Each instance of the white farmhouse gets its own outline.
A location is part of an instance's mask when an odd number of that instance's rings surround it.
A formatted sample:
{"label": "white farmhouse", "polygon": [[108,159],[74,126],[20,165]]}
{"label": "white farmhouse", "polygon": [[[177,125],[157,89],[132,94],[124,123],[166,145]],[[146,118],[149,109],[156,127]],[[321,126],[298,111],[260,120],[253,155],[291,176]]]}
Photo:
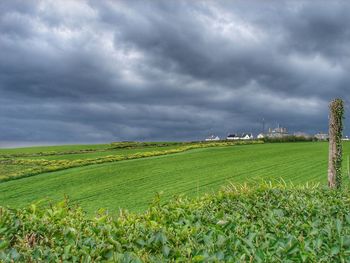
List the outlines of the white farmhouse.
{"label": "white farmhouse", "polygon": [[323,141],[325,141],[329,139],[329,135],[326,133],[318,133],[313,136],[318,140]]}
{"label": "white farmhouse", "polygon": [[264,139],[265,138],[264,134],[261,133],[257,135],[257,139]]}
{"label": "white farmhouse", "polygon": [[212,135],[210,136],[209,137],[204,140],[206,141],[219,141],[220,139],[220,137]]}
{"label": "white farmhouse", "polygon": [[242,140],[250,140],[254,138],[253,135],[254,134],[248,133],[243,133],[240,138]]}
{"label": "white farmhouse", "polygon": [[229,140],[239,140],[240,138],[238,135],[234,134],[229,134],[226,139]]}

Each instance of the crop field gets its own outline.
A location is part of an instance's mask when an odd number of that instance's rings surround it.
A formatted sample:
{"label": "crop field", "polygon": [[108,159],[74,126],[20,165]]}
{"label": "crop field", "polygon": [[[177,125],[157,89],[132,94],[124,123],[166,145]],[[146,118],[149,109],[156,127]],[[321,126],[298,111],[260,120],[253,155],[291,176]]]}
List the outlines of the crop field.
{"label": "crop field", "polygon": [[[235,183],[254,183],[264,180],[283,180],[296,184],[315,183],[326,184],[327,175],[328,143],[316,142],[306,143],[282,143],[242,145],[195,148],[177,152],[166,155],[159,154],[149,157],[141,155],[138,159],[123,160],[65,169],[48,173],[43,173],[0,183],[0,206],[22,207],[39,200],[59,201],[67,194],[71,201],[80,204],[84,210],[91,214],[100,208],[104,208],[116,213],[121,207],[134,211],[141,211],[146,209],[157,193],[161,194],[163,201],[169,200],[172,196],[182,194],[192,197],[200,196],[204,193],[216,191],[230,182]],[[110,145],[89,146],[59,147],[54,150],[49,147],[38,149],[3,150],[0,154],[28,154],[17,158],[36,161],[39,156],[34,155],[40,152],[50,152],[60,150],[61,154],[43,156],[39,159],[49,160],[82,159],[90,155],[98,156],[113,152],[118,156],[123,155],[148,153],[157,150],[162,151],[175,150],[182,146],[172,145],[109,149]],[[17,165],[2,165],[0,173],[11,172],[9,167],[15,169]],[[350,153],[350,143],[344,143],[344,160]],[[344,162],[344,180],[346,185],[350,181],[346,174],[346,162]],[[78,152],[92,148],[91,152]],[[17,168],[23,169],[24,163]],[[67,151],[78,151],[73,154]],[[9,171],[3,168],[8,167]]]}
{"label": "crop field", "polygon": [[57,151],[41,151],[23,152],[15,151],[11,153],[6,152],[0,155],[0,170],[4,172],[0,174],[0,182],[41,174],[47,172],[52,172],[77,167],[87,166],[95,164],[109,163],[124,160],[137,159],[147,157],[163,155],[182,152],[193,149],[222,146],[230,146],[240,144],[257,144],[263,142],[257,141],[249,142],[213,142],[209,143],[205,142],[196,143],[192,142],[186,143],[162,142],[152,143],[137,143],[133,142],[117,143],[112,143],[107,147],[94,149],[88,148],[83,148],[71,150]]}

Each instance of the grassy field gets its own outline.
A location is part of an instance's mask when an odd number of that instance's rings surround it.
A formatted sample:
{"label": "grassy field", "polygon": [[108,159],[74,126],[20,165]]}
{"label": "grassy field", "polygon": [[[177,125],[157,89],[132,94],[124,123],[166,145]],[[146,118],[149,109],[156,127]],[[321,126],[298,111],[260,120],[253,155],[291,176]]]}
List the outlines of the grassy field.
{"label": "grassy field", "polygon": [[[91,213],[102,207],[116,212],[119,208],[126,208],[133,211],[139,211],[145,209],[154,197],[156,193],[162,191],[164,200],[168,200],[171,196],[183,193],[190,196],[199,196],[205,192],[218,190],[221,186],[229,182],[238,183],[266,180],[283,179],[294,183],[319,182],[326,185],[328,143],[284,143],[282,144],[245,145],[238,146],[196,149],[181,153],[169,155],[116,162],[69,169],[61,171],[43,174],[7,182],[0,183],[0,206],[22,207],[34,201],[45,199],[56,201],[61,200],[66,193],[75,202],[79,203],[87,212]],[[344,157],[350,154],[350,143],[344,143]],[[343,179],[347,184],[349,180],[345,174]]]}
{"label": "grassy field", "polygon": [[[32,156],[25,157],[23,158],[28,159],[36,159],[57,160],[68,160],[85,159],[96,158],[113,155],[126,155],[134,153],[153,151],[160,150],[159,147],[149,147],[145,148],[125,149],[120,149],[101,151],[92,152],[88,153],[66,154],[58,155],[47,156],[41,157],[43,156],[38,156],[30,157]],[[178,146],[165,146],[167,147],[162,147],[161,150],[167,150],[176,148]]]}
{"label": "grassy field", "polygon": [[77,167],[114,161],[111,159],[128,159],[135,158],[135,155],[142,154],[147,155],[151,152],[166,151],[174,149],[179,149],[185,143],[169,142],[148,142],[142,143],[126,142],[116,143],[96,145],[72,145],[50,146],[8,149],[0,149],[0,182],[10,180],[14,178],[25,177],[47,172],[57,171],[69,168]]}
{"label": "grassy field", "polygon": [[[98,152],[111,151],[125,150],[126,149],[117,148],[117,144],[128,144],[128,142],[124,143],[99,144],[84,145],[82,144],[76,145],[68,145],[46,146],[25,147],[21,148],[10,148],[0,149],[0,156],[9,154],[10,155],[23,154],[34,155],[40,153],[57,153],[61,154],[63,153],[75,151],[75,152],[84,151]],[[137,145],[132,145],[135,144],[131,142],[132,147],[129,148],[134,148],[138,150],[143,149],[147,149],[154,148],[158,145],[153,144],[164,144],[165,146],[174,147],[178,145],[178,142],[160,142],[148,143],[146,142],[137,147]],[[69,154],[64,154],[67,155]]]}
{"label": "grassy field", "polygon": [[97,150],[106,149],[111,145],[109,144],[97,144],[93,145],[68,145],[48,146],[24,147],[22,148],[12,148],[0,149],[0,155],[3,154],[29,153],[29,154],[33,153],[44,152],[49,152],[53,151],[58,152],[72,151],[87,150],[91,149],[92,150]]}
{"label": "grassy field", "polygon": [[137,143],[133,142],[123,143],[116,143],[110,144],[108,148],[102,149],[86,149],[66,151],[54,151],[25,153],[17,152],[10,154],[0,154],[0,182],[12,180],[36,175],[51,172],[64,170],[72,168],[87,166],[106,163],[118,162],[123,160],[138,159],[148,157],[172,154],[201,148],[231,146],[241,144],[261,144],[261,141],[237,142],[222,142],[215,142],[205,143],[201,142],[193,143]]}

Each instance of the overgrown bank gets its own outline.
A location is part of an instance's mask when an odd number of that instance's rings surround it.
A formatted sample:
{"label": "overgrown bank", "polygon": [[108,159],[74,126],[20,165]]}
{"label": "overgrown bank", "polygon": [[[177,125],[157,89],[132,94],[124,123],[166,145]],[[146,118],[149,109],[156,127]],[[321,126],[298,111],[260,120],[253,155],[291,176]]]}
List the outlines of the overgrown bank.
{"label": "overgrown bank", "polygon": [[318,188],[298,188],[270,187],[266,185],[256,188],[230,187],[218,193],[193,200],[179,197],[164,205],[160,205],[159,199],[155,199],[154,204],[143,214],[134,214],[123,211],[116,219],[102,212],[93,219],[88,219],[81,209],[63,202],[46,210],[33,206],[20,210],[0,209],[0,259],[6,262],[50,261],[65,262],[96,262],[105,261],[128,262],[164,262],[168,261],[187,262],[316,262],[346,262],[350,257],[350,193],[346,191],[334,191]]}

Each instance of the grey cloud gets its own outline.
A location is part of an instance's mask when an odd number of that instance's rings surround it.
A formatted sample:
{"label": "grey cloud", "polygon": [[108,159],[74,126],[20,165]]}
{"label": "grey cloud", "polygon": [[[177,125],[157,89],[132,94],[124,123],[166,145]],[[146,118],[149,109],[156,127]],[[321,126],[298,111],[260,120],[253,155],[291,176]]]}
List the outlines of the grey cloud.
{"label": "grey cloud", "polygon": [[295,1],[274,1],[264,4],[260,1],[224,1],[220,2],[200,1],[35,1],[1,1],[0,9],[0,142],[7,145],[11,142],[39,143],[96,142],[119,140],[189,140],[200,139],[212,132],[221,135],[236,131],[260,132],[262,118],[266,119],[269,125],[280,123],[295,131],[316,132],[327,129],[327,104],[332,97],[342,97],[350,104],[349,71],[350,32],[348,28],[350,5],[344,1],[321,2]]}

